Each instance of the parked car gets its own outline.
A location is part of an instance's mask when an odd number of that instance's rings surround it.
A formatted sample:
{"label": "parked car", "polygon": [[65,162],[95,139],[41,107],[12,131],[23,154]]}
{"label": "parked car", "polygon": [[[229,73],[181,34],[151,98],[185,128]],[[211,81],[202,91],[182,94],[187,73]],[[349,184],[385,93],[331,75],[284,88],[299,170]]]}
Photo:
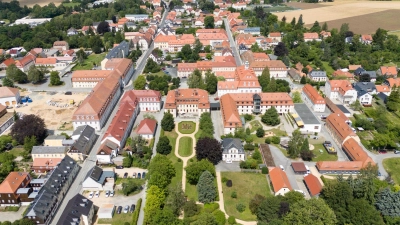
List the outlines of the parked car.
{"label": "parked car", "polygon": [[379,152],[378,150],[379,154],[386,154],[388,152],[385,150],[379,150]]}
{"label": "parked car", "polygon": [[215,97],[214,100],[219,100],[219,97]]}
{"label": "parked car", "polygon": [[227,163],[229,164],[233,162],[232,161],[231,159],[227,159],[226,162]]}
{"label": "parked car", "polygon": [[396,150],[395,149],[394,154],[400,154],[400,151]]}
{"label": "parked car", "polygon": [[105,197],[109,197],[110,195],[110,191],[108,189],[105,193]]}
{"label": "parked car", "polygon": [[128,177],[128,173],[127,172],[125,173],[124,174],[123,178],[127,178]]}
{"label": "parked car", "polygon": [[165,70],[165,67],[163,67],[162,70]]}
{"label": "parked car", "polygon": [[132,204],[130,208],[130,213],[133,213],[135,210],[135,204]]}
{"label": "parked car", "polygon": [[278,166],[283,170],[281,171],[285,171],[284,167],[282,165]]}
{"label": "parked car", "polygon": [[113,197],[114,195],[114,190],[111,190],[110,195],[110,197]]}
{"label": "parked car", "polygon": [[93,198],[94,194],[94,192],[90,192],[88,197],[89,199]]}
{"label": "parked car", "polygon": [[116,169],[123,169],[125,167],[121,166],[116,166]]}
{"label": "parked car", "polygon": [[122,208],[122,206],[118,206],[117,210],[117,214],[121,214]]}
{"label": "parked car", "polygon": [[146,179],[145,178],[146,173],[144,171],[142,174],[142,179]]}
{"label": "parked car", "polygon": [[97,190],[94,195],[94,196],[98,198],[100,194],[99,190],[98,192]]}
{"label": "parked car", "polygon": [[126,205],[124,208],[124,213],[128,213],[129,209],[129,205]]}
{"label": "parked car", "polygon": [[66,93],[65,91],[65,95],[72,95],[72,92],[71,91],[67,91]]}

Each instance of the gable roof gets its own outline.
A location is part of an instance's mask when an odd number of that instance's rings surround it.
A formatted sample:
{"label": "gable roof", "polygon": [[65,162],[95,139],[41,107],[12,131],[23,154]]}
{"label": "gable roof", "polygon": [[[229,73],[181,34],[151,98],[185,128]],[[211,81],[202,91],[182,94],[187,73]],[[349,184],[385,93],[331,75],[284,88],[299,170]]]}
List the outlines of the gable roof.
{"label": "gable roof", "polygon": [[157,121],[152,119],[144,118],[140,123],[136,132],[137,134],[144,135],[154,134],[157,125]]}
{"label": "gable roof", "polygon": [[303,91],[314,104],[325,104],[325,101],[323,97],[319,94],[317,90],[313,88],[310,84],[306,84],[303,88]]}
{"label": "gable roof", "polygon": [[90,172],[88,173],[89,177],[98,183],[103,185],[107,177],[108,178],[114,178],[115,176],[115,175],[114,171],[105,171],[99,167],[98,166],[94,166]]}
{"label": "gable roof", "polygon": [[389,66],[381,66],[380,69],[382,75],[389,75],[389,76],[393,75],[393,76],[398,74],[397,69],[397,68],[393,66],[387,67]]}
{"label": "gable roof", "polygon": [[326,119],[326,124],[331,128],[332,132],[334,132],[336,137],[340,138],[341,142],[347,138],[349,136],[356,136],[356,135],[352,130],[348,124],[346,122],[348,119],[343,113],[337,112],[329,115]]}
{"label": "gable roof", "polygon": [[322,190],[322,185],[318,179],[317,177],[312,174],[308,174],[308,175],[304,177],[304,181],[312,197],[313,196],[318,195]]}
{"label": "gable roof", "polygon": [[7,87],[0,87],[0,98],[13,97],[14,97],[19,93],[19,89],[15,88]]}
{"label": "gable roof", "polygon": [[119,146],[115,143],[111,141],[107,140],[104,142],[103,142],[99,148],[99,149],[97,153],[99,156],[99,152],[103,151],[106,155],[110,155],[114,149],[115,151]]}
{"label": "gable roof", "polygon": [[282,189],[283,188],[287,188],[290,190],[292,190],[290,183],[286,174],[283,170],[277,167],[273,167],[269,172],[270,179],[275,193]]}
{"label": "gable roof", "polygon": [[23,172],[10,172],[8,175],[0,185],[0,194],[13,193],[15,193],[24,181],[25,185],[24,186],[29,183],[28,182],[26,179],[28,178],[29,182],[31,179],[29,173]]}
{"label": "gable roof", "polygon": [[90,216],[89,214],[93,206],[93,202],[88,199],[82,195],[80,194],[76,194],[73,198],[69,200],[68,204],[66,206],[63,210],[63,212],[58,222],[56,223],[59,225],[67,225],[77,224],[79,223],[75,220],[78,218],[80,220],[83,214],[85,216]]}
{"label": "gable roof", "polygon": [[243,146],[240,139],[236,138],[224,138],[222,141],[223,153],[227,154],[229,150],[233,148],[235,148],[237,149],[239,154],[244,154],[244,151]]}
{"label": "gable roof", "polygon": [[1,63],[8,67],[9,65],[14,64],[15,64],[15,60],[12,58],[8,58],[10,59],[7,59]]}
{"label": "gable roof", "polygon": [[31,154],[65,154],[68,148],[69,147],[63,146],[33,146]]}
{"label": "gable roof", "polygon": [[297,172],[307,172],[307,170],[304,163],[302,162],[292,162],[291,165],[294,171]]}
{"label": "gable roof", "polygon": [[347,154],[352,161],[359,161],[363,162],[363,166],[366,167],[370,162],[372,166],[376,164],[374,162],[362,148],[353,138],[349,138],[348,140],[343,143],[343,150],[345,150]]}
{"label": "gable roof", "polygon": [[375,84],[372,82],[358,82],[353,84],[354,88],[357,92],[363,91],[366,92],[374,92],[372,91],[376,90]]}

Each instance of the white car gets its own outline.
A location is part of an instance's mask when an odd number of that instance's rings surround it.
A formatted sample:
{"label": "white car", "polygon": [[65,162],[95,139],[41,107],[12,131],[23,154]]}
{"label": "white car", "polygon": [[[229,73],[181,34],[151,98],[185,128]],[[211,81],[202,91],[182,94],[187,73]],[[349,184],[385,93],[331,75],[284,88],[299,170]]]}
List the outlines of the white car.
{"label": "white car", "polygon": [[93,198],[94,192],[90,192],[88,197],[89,199]]}
{"label": "white car", "polygon": [[114,190],[111,190],[110,195],[110,197],[113,197],[114,195]]}
{"label": "white car", "polygon": [[100,193],[99,191],[96,191],[94,196],[97,198],[99,197]]}
{"label": "white car", "polygon": [[108,189],[105,193],[105,197],[109,197],[110,195],[110,191]]}
{"label": "white car", "polygon": [[130,207],[128,206],[130,205],[126,205],[124,208],[124,212],[123,210],[124,213],[128,213]]}
{"label": "white car", "polygon": [[232,163],[232,160],[231,159],[227,159],[226,162],[226,163],[230,163],[228,164]]}

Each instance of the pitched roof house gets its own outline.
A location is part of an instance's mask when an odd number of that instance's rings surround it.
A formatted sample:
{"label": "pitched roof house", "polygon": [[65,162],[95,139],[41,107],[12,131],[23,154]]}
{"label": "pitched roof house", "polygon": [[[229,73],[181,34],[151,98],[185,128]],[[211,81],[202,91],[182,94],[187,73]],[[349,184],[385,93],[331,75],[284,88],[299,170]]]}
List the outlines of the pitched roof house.
{"label": "pitched roof house", "polygon": [[113,189],[114,181],[115,177],[116,179],[116,173],[112,170],[104,170],[98,166],[94,166],[88,173],[86,177],[82,183],[82,189],[87,190],[94,190],[98,191],[105,190],[111,190]]}
{"label": "pitched roof house", "polygon": [[80,194],[76,194],[72,199],[71,198],[62,213],[58,222],[56,223],[59,225],[78,225],[76,224],[85,225],[89,225],[93,224],[94,208],[94,203],[82,195]]}
{"label": "pitched roof house", "polygon": [[225,161],[244,161],[245,159],[245,154],[242,142],[241,143],[241,139],[235,138],[224,138],[222,141],[222,146],[223,150],[222,155],[222,160]]}
{"label": "pitched roof house", "polygon": [[306,186],[308,191],[309,191],[311,197],[318,196],[322,190],[322,185],[318,178],[312,174],[309,174],[304,177],[304,182]]}
{"label": "pitched roof house", "polygon": [[273,189],[275,196],[281,195],[285,195],[288,192],[292,190],[293,190],[290,183],[288,178],[286,174],[281,168],[275,167],[271,169],[270,168],[269,175],[270,179]]}
{"label": "pitched roof house", "polygon": [[29,184],[32,178],[31,177],[28,172],[10,172],[8,175],[0,185],[0,204],[1,206],[20,205],[21,201],[25,201],[28,199],[25,199],[21,198],[21,196],[18,192],[19,189],[22,189],[29,188]]}
{"label": "pitched roof house", "polygon": [[140,123],[137,129],[136,133],[142,136],[143,138],[148,139],[152,139],[154,136],[155,131],[157,127],[157,121],[152,119],[144,118]]}

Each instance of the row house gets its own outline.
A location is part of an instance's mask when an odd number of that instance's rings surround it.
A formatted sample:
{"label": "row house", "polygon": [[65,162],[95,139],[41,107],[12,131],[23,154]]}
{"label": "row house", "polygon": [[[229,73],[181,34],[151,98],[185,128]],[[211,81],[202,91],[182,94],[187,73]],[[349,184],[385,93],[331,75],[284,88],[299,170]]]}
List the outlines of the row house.
{"label": "row house", "polygon": [[182,89],[170,90],[167,95],[165,101],[164,108],[172,114],[174,118],[178,116],[184,117],[187,116],[194,116],[199,117],[203,113],[210,112],[210,104],[209,99],[208,92],[204,90],[195,88],[197,89]]}
{"label": "row house", "polygon": [[23,72],[27,72],[31,66],[35,65],[35,61],[36,57],[33,55],[29,54],[27,55],[21,59],[20,60],[16,60],[15,63],[16,67],[22,71]]}
{"label": "row house", "polygon": [[134,21],[134,22],[138,21],[141,22],[139,21],[144,21],[149,19],[149,15],[145,14],[126,14],[125,17],[126,19],[127,17],[128,21]]}
{"label": "row house", "polygon": [[225,94],[232,93],[260,93],[262,90],[257,77],[252,69],[249,68],[248,63],[247,64],[236,68],[234,81],[218,81],[217,88],[218,88],[217,93],[219,98]]}
{"label": "row house", "polygon": [[231,94],[227,94],[223,95],[220,99],[221,112],[224,129],[224,134],[234,133],[236,128],[244,127],[240,115],[247,114],[264,114],[269,108],[274,107],[276,108],[279,114],[288,113],[293,112],[294,108],[293,100],[288,93],[235,93]]}
{"label": "row house", "polygon": [[347,80],[328,80],[325,84],[325,93],[328,98],[337,100],[343,104],[349,104],[347,105],[354,103],[357,99],[357,91],[352,87],[351,83]]}
{"label": "row house", "polygon": [[75,129],[72,135],[73,144],[70,147],[68,152],[67,153],[68,156],[77,161],[82,161],[86,159],[86,158],[89,154],[94,144],[97,139],[97,136],[93,127],[86,125],[82,126],[80,126]]}
{"label": "row house", "polygon": [[324,99],[318,92],[314,87],[309,84],[307,84],[303,87],[301,95],[303,100],[307,103],[312,105],[313,110],[316,112],[324,112],[325,110],[325,101]]}
{"label": "row house", "polygon": [[331,113],[326,119],[326,124],[325,124],[328,131],[331,135],[334,141],[340,146],[346,141],[351,138],[355,139],[356,141],[360,143],[360,141],[359,137],[355,134],[350,125],[351,121],[341,112],[334,112],[336,113]]}
{"label": "row house", "polygon": [[8,67],[9,66],[12,64],[14,64],[17,62],[12,58],[10,58],[5,60],[1,63],[0,64],[0,70],[6,70]]}
{"label": "row house", "polygon": [[202,46],[206,46],[208,45],[212,46],[216,43],[221,43],[224,41],[228,40],[226,33],[220,32],[218,33],[200,33],[198,36],[199,41],[204,45]]}
{"label": "row house", "polygon": [[388,77],[392,77],[396,78],[398,74],[398,71],[396,67],[394,66],[382,66],[377,70],[378,74],[384,76]]}
{"label": "row house", "polygon": [[[224,72],[235,71],[237,66],[234,60],[227,60],[225,61],[199,61],[195,63],[178,63],[177,68],[177,76],[181,78],[185,77],[189,77],[196,69],[200,71],[203,75],[209,70],[214,73],[219,72]],[[233,56],[229,56],[223,58],[227,58]]]}
{"label": "row house", "polygon": [[192,46],[194,45],[195,41],[195,39],[193,35],[189,34],[184,34],[180,36],[170,35],[159,35],[155,37],[154,42],[154,48],[157,48],[163,51],[167,51],[171,53],[177,52],[181,51],[182,47],[188,44]]}
{"label": "row house", "polygon": [[279,32],[272,32],[268,34],[268,38],[270,38],[276,41],[277,42],[281,42],[282,40],[282,34]]}
{"label": "row house", "polygon": [[55,71],[61,70],[68,66],[69,64],[70,63],[60,61],[59,62],[57,58],[36,58],[35,65],[37,66],[46,67],[51,70],[57,70]]}
{"label": "row house", "polygon": [[309,79],[315,82],[324,82],[328,80],[328,78],[326,74],[326,71],[316,70],[311,70],[307,75]]}
{"label": "row house", "polygon": [[249,50],[240,55],[242,62],[247,62],[251,64],[252,62],[257,61],[270,61],[270,57],[265,53],[251,52],[253,51]]}
{"label": "row house", "polygon": [[260,76],[265,68],[268,67],[271,77],[279,78],[283,78],[287,77],[287,74],[288,70],[285,64],[280,60],[272,60],[268,61],[255,61],[249,64],[250,68],[252,68],[257,76]]}

